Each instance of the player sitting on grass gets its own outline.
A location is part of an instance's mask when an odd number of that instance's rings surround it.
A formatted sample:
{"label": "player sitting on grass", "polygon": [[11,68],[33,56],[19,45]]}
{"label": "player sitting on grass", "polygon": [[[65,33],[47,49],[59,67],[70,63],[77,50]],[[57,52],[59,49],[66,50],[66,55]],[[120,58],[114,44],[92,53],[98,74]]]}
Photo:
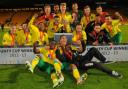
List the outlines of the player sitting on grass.
{"label": "player sitting on grass", "polygon": [[[56,49],[55,42],[52,41],[49,46],[46,46],[42,48],[37,49],[37,47],[39,43],[40,42],[36,42],[35,41],[33,50],[36,55],[36,56],[32,61],[30,65],[30,62],[26,61],[26,65],[28,66],[30,71],[33,73],[36,66],[40,69],[48,72],[49,75],[51,73],[51,80],[52,78],[53,84],[53,88],[58,86],[63,83],[64,79],[63,74],[62,76],[61,69],[62,65],[60,61],[56,58],[55,51]],[[52,73],[50,72],[54,71],[52,70],[55,69],[55,73]]]}
{"label": "player sitting on grass", "polygon": [[[92,61],[93,56],[94,57],[97,58],[99,60],[106,60],[106,59],[97,49],[93,47],[94,48],[90,48],[90,50],[85,54],[80,54],[82,55],[78,54],[81,52],[82,48],[82,47],[77,50],[76,48],[76,50],[72,50],[72,49],[71,45],[67,45],[69,44],[65,45],[65,49],[66,47],[65,51],[67,49],[70,51],[66,51],[68,52],[63,55],[68,59],[66,60],[70,60],[70,62],[76,65],[78,69],[80,69],[86,71],[93,68],[97,69],[106,73],[114,77],[120,78],[124,77],[122,75],[114,70],[108,68],[102,65],[103,64],[98,62]],[[60,39],[62,39],[62,38],[66,40],[67,39],[66,36],[62,35]]]}
{"label": "player sitting on grass", "polygon": [[[78,84],[81,84],[85,79],[86,81],[87,75],[86,73],[81,76],[80,75],[79,70],[78,70],[76,65],[75,64],[71,62],[70,58],[71,56],[70,57],[70,52],[68,51],[71,51],[67,49],[67,51],[65,47],[67,46],[65,46],[67,42],[66,36],[63,36],[63,34],[60,38],[60,42],[59,40],[60,44],[59,43],[58,47],[56,51],[56,55],[58,59],[62,62],[63,66],[63,70],[70,71],[71,71],[73,76],[76,80],[77,85]],[[69,52],[69,56],[68,54]],[[68,56],[65,56],[66,55]]]}

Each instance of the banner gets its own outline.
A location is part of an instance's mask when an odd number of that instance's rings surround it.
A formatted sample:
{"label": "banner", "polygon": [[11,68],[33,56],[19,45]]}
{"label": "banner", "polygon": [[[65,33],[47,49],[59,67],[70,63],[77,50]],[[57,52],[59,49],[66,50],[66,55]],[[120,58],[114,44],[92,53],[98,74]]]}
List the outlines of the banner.
{"label": "banner", "polygon": [[[26,60],[27,61],[31,61],[35,56],[33,52],[33,48],[31,47],[21,47],[19,48],[0,48],[0,64],[24,64]],[[86,54],[86,53],[90,48],[95,47],[108,59],[106,60],[115,61],[128,61],[128,45],[114,45],[113,47],[107,46],[87,46],[86,50],[82,55]],[[95,57],[94,60],[96,60]]]}
{"label": "banner", "polygon": [[[86,54],[89,49],[93,47],[97,48],[106,58],[107,60],[112,61],[128,61],[128,45],[114,45],[113,47],[107,46],[87,46],[86,50],[83,54],[82,52],[82,55]],[[94,58],[92,58],[96,60],[94,61],[98,61]]]}
{"label": "banner", "polygon": [[30,61],[31,61],[35,56],[33,52],[33,48],[32,47],[28,47],[26,48],[0,48],[0,64],[24,64],[26,60],[27,62],[27,60]]}

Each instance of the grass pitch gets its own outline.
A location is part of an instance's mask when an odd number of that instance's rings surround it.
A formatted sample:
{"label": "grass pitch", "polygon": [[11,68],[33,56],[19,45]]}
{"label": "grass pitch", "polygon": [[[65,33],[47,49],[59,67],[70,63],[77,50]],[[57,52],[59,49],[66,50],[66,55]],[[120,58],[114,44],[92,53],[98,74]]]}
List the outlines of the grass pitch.
{"label": "grass pitch", "polygon": [[[36,69],[34,74],[31,74],[25,67],[25,65],[0,65],[0,89],[52,89],[52,82],[49,75],[47,73],[40,71],[37,69]],[[105,65],[110,68],[118,71],[123,74],[124,77],[121,79],[114,78],[100,71],[94,69],[90,69],[88,72],[88,77],[86,81],[81,85],[76,85],[76,84],[73,78],[70,73],[65,71],[64,74],[65,80],[63,85],[55,89],[128,89],[128,62],[121,62],[117,63]]]}

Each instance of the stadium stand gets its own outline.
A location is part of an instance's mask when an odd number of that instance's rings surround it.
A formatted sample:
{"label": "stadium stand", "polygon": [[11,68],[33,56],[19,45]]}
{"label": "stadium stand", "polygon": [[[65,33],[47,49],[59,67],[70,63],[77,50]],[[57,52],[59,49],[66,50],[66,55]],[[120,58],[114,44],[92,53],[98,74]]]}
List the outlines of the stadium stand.
{"label": "stadium stand", "polygon": [[14,9],[8,10],[10,9],[4,9],[0,10],[0,24],[5,24],[3,23],[11,22],[13,24],[22,24],[23,23],[28,19],[35,13],[38,13],[39,11],[40,10],[36,10],[33,8],[35,10],[26,10],[18,9]]}

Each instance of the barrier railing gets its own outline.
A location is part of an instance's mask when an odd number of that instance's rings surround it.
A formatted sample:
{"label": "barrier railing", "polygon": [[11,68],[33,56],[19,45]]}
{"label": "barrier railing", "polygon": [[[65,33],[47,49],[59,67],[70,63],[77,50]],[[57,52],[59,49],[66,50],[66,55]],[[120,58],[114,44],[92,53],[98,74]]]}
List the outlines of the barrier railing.
{"label": "barrier railing", "polygon": [[[27,61],[31,61],[35,56],[33,52],[33,47],[18,47],[12,48],[8,47],[4,48],[1,47],[0,50],[0,64],[24,64],[25,62],[25,61],[29,60]],[[108,59],[106,60],[119,61],[128,61],[128,44],[124,45],[114,45],[113,47],[107,46],[87,46],[86,50],[82,55],[86,54],[86,53],[90,48],[95,47]],[[95,57],[94,60],[96,60]]]}

